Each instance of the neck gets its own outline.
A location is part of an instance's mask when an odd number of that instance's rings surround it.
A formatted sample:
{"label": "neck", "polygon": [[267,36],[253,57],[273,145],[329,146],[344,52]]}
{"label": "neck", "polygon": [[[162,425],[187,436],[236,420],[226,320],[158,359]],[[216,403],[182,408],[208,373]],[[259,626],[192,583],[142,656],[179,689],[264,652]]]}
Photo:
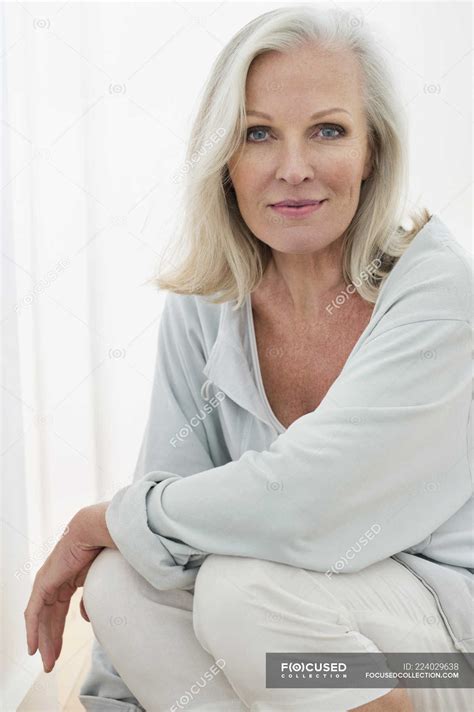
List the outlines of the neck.
{"label": "neck", "polygon": [[329,247],[312,254],[289,254],[272,250],[272,256],[263,278],[272,295],[273,299],[285,305],[295,319],[311,316],[323,309],[333,296],[347,286],[343,276],[340,245],[330,245]]}

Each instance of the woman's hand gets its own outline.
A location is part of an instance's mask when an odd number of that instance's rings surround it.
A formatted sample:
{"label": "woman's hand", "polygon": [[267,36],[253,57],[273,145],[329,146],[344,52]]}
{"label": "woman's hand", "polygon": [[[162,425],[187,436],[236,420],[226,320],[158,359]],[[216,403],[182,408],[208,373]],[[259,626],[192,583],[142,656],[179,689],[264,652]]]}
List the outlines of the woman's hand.
{"label": "woman's hand", "polygon": [[[105,512],[110,502],[103,502],[82,509],[74,516],[60,539],[36,575],[29,601],[24,613],[27,636],[28,651],[31,656],[39,649],[42,656],[44,671],[49,672],[53,669],[62,649],[62,637],[71,597],[79,586],[83,586],[88,571],[93,561],[104,547],[117,548],[108,532],[105,521]],[[88,619],[81,599],[81,614],[87,621]]]}

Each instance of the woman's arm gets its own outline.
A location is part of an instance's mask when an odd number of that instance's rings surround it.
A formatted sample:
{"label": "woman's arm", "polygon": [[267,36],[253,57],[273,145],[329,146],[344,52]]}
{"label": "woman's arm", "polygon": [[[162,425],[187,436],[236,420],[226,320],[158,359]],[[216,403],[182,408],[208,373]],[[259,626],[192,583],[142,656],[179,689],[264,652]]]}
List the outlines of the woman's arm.
{"label": "woman's arm", "polygon": [[83,546],[89,548],[102,547],[118,549],[109,532],[106,522],[105,514],[110,502],[105,501],[85,507],[78,512],[78,516],[81,521],[80,531],[84,537]]}
{"label": "woman's arm", "polygon": [[472,328],[469,321],[455,318],[423,318],[401,324],[395,315],[395,325],[384,319],[352,358],[316,410],[298,419],[263,452],[247,451],[239,460],[182,479],[171,472],[155,471],[114,495],[105,515],[111,535],[129,562],[158,589],[188,585],[198,572],[186,566],[195,552],[255,557],[319,571],[329,571],[344,559],[344,571],[356,571],[420,542],[458,510],[473,495],[469,463],[468,421],[472,398]]}
{"label": "woman's arm", "polygon": [[109,503],[103,502],[80,509],[70,521],[51,553],[37,572],[30,597],[24,613],[26,629],[28,651],[31,656],[39,649],[42,657],[45,672],[50,672],[59,656],[62,648],[62,636],[71,598],[78,587],[82,586],[92,562],[104,547],[117,548],[110,535],[105,520],[105,512]]}

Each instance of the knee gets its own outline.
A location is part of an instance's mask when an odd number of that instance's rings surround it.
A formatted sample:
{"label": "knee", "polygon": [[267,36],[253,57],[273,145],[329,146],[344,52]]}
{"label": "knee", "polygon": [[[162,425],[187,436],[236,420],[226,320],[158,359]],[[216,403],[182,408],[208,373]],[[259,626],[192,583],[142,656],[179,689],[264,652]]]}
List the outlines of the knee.
{"label": "knee", "polygon": [[117,632],[124,630],[127,623],[133,626],[139,623],[145,610],[153,610],[154,619],[158,620],[160,616],[168,616],[170,608],[191,611],[194,599],[188,591],[177,589],[157,590],[131,566],[118,549],[104,548],[94,560],[90,567],[84,582],[83,593],[84,606],[95,633],[105,635],[105,631],[113,630]]}
{"label": "knee", "polygon": [[317,636],[319,631],[326,631],[326,635],[344,636],[357,629],[357,624],[350,612],[332,589],[324,573],[312,571],[310,577],[306,572],[275,562],[248,557],[209,555],[202,564],[196,578],[193,607],[193,621],[194,633],[203,647],[208,650],[211,643],[232,635],[239,636],[244,627],[255,627],[262,630],[269,629],[285,621],[299,625],[299,619],[304,617],[313,628],[313,635]]}
{"label": "knee", "polygon": [[110,615],[110,605],[111,601],[117,602],[125,591],[132,575],[132,569],[118,549],[104,548],[93,561],[85,579],[83,589],[83,602],[91,624],[95,627],[105,616]]}
{"label": "knee", "polygon": [[195,583],[193,602],[193,624],[195,635],[205,648],[208,636],[206,631],[225,631],[229,635],[229,626],[234,625],[238,626],[245,609],[255,598],[257,591],[262,591],[262,570],[267,562],[253,558],[232,556],[224,556],[212,554],[205,559],[198,572]]}

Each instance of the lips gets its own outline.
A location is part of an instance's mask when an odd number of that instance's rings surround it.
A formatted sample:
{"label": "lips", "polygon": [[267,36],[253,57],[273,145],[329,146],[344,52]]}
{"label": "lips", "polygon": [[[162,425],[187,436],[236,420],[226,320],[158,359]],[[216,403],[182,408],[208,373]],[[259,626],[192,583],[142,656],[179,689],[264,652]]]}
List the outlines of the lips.
{"label": "lips", "polygon": [[295,201],[291,204],[286,201],[282,201],[278,204],[270,205],[270,209],[279,215],[289,219],[299,219],[307,217],[322,210],[326,199],[320,201],[309,200],[305,201]]}
{"label": "lips", "polygon": [[274,207],[302,207],[308,205],[317,205],[325,200],[292,200],[284,200],[274,204],[270,204]]}

